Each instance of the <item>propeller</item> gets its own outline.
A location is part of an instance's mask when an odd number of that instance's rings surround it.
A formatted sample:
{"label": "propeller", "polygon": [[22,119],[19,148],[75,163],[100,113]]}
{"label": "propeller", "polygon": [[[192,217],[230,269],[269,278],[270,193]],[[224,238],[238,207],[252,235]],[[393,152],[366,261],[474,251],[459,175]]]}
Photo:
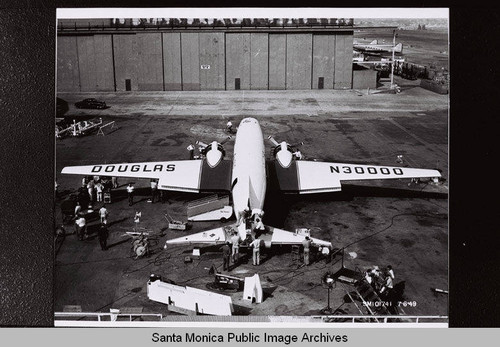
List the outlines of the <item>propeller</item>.
{"label": "propeller", "polygon": [[[210,144],[213,144],[214,142],[222,145],[223,145],[229,141],[233,137],[229,136],[225,138],[225,139],[220,142],[215,141]],[[203,148],[205,148],[210,145],[200,141],[196,141],[195,144]]]}
{"label": "propeller", "polygon": [[201,141],[196,141],[196,144],[200,146],[200,153],[205,156],[208,164],[212,168],[218,165],[225,155],[225,151],[223,145],[233,137],[229,136],[220,142],[214,141],[209,144],[207,144]]}
{"label": "propeller", "polygon": [[[271,134],[269,137],[268,135],[268,140],[276,147],[281,145],[281,143],[278,143]],[[300,142],[296,144],[290,144],[286,142],[285,143],[286,145],[293,148],[296,147],[304,145],[304,142]]]}

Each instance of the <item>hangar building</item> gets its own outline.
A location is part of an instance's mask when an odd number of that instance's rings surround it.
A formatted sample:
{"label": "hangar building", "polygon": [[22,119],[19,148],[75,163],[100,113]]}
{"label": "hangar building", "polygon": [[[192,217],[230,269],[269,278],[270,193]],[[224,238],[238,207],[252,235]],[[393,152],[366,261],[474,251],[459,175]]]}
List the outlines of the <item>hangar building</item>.
{"label": "hangar building", "polygon": [[158,20],[114,19],[103,20],[67,19],[58,21],[57,56],[57,92],[66,92],[231,90],[353,89],[353,72],[352,55],[354,26],[352,19],[331,19],[280,19],[259,21],[255,19],[231,20],[213,20],[209,23],[196,20],[190,22]]}

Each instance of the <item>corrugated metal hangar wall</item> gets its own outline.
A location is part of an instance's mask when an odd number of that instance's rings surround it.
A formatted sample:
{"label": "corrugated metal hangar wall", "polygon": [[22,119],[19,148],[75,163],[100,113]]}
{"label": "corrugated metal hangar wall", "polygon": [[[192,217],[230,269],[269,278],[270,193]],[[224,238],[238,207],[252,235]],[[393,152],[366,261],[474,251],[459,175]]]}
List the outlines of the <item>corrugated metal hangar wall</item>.
{"label": "corrugated metal hangar wall", "polygon": [[264,32],[239,33],[221,32],[161,32],[72,35],[59,35],[57,45],[57,88],[59,92],[96,91],[224,90],[335,89],[352,89],[352,61],[353,31],[343,31],[332,33],[286,33]]}

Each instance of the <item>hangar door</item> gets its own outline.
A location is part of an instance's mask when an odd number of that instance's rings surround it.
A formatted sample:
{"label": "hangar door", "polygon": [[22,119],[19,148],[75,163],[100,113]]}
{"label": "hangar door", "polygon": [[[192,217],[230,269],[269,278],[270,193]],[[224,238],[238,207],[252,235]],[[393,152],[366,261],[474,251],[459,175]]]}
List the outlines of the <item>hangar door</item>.
{"label": "hangar door", "polygon": [[286,89],[286,34],[269,34],[269,90],[277,90]]}
{"label": "hangar door", "polygon": [[149,33],[147,34],[137,34],[113,35],[113,43],[115,70],[116,91],[135,91],[139,90],[152,91],[163,91],[162,43],[161,38],[161,33]]}
{"label": "hangar door", "polygon": [[238,89],[249,90],[250,88],[250,60],[251,54],[250,33],[228,33],[226,36],[226,90],[233,90]]}
{"label": "hangar door", "polygon": [[313,37],[313,62],[312,89],[333,89],[334,85],[335,67],[335,35],[325,35],[315,34]]}
{"label": "hangar door", "polygon": [[181,33],[162,33],[163,47],[163,63],[164,85],[165,90],[169,91],[182,90],[181,56]]}
{"label": "hangar door", "polygon": [[162,40],[161,33],[149,33],[147,34],[137,34],[138,44],[138,51],[137,80],[138,90],[145,91],[163,91],[163,63]]}
{"label": "hangar door", "polygon": [[80,75],[80,91],[114,91],[113,65],[112,58],[111,35],[93,35],[91,36],[81,36],[77,37],[78,62]]}
{"label": "hangar door", "polygon": [[200,74],[200,86],[201,90],[225,90],[225,44],[224,33],[200,33],[199,36]]}
{"label": "hangar door", "polygon": [[335,47],[335,76],[334,89],[348,89],[352,88],[352,67],[353,35],[349,34],[338,33],[336,36]]}
{"label": "hangar door", "polygon": [[269,51],[268,53],[269,46],[268,33],[251,33],[251,64],[250,89],[257,90],[268,90],[268,74],[269,68],[268,61]]}
{"label": "hangar door", "polygon": [[312,34],[287,34],[286,47],[286,89],[311,89],[312,53]]}
{"label": "hangar door", "polygon": [[182,66],[181,64],[182,78],[182,90],[189,91],[196,90],[200,90],[200,74],[199,39],[199,33],[181,33],[181,58]]}
{"label": "hangar door", "polygon": [[138,63],[138,42],[135,34],[125,34],[123,35],[114,35],[113,39],[114,61],[115,67],[116,91],[138,90],[137,81],[137,70],[136,70]]}
{"label": "hangar door", "polygon": [[77,37],[67,36],[57,36],[57,92],[80,92],[79,72],[77,42]]}
{"label": "hangar door", "polygon": [[247,90],[251,89],[256,90],[268,90],[268,33],[228,33],[226,36],[226,90],[233,90],[238,89]]}

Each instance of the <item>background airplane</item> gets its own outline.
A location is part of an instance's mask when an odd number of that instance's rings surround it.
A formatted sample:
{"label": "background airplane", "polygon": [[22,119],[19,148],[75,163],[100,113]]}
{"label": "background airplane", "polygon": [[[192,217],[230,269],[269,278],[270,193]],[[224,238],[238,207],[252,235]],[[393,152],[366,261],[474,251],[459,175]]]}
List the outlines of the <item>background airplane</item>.
{"label": "background airplane", "polygon": [[354,50],[365,54],[369,54],[380,55],[386,53],[392,53],[394,47],[394,52],[399,54],[403,54],[403,47],[402,42],[394,46],[391,44],[378,44],[378,40],[374,40],[369,44],[364,44],[354,43],[353,46]]}
{"label": "background airplane", "polygon": [[[255,229],[249,226],[252,222],[264,217],[263,209],[268,181],[278,185],[277,189],[284,193],[309,194],[341,191],[341,183],[348,181],[411,178],[434,178],[441,177],[440,171],[435,170],[401,167],[310,161],[298,159],[293,146],[284,141],[279,143],[271,137],[268,137],[274,147],[274,159],[266,162],[264,139],[259,122],[253,118],[245,118],[241,122],[236,133],[233,158],[224,160],[225,152],[222,144],[215,141],[203,148],[203,158],[190,160],[73,166],[63,168],[62,174],[93,175],[154,179],[158,179],[158,189],[197,193],[222,192],[230,192],[236,223],[230,225],[166,241],[166,245],[179,244],[221,244],[229,240],[236,231],[244,242],[250,242],[258,236],[266,246],[301,244],[306,236],[310,236],[308,231],[291,232],[265,225],[263,229]],[[313,244],[331,250],[332,244],[328,241],[311,238]]]}

